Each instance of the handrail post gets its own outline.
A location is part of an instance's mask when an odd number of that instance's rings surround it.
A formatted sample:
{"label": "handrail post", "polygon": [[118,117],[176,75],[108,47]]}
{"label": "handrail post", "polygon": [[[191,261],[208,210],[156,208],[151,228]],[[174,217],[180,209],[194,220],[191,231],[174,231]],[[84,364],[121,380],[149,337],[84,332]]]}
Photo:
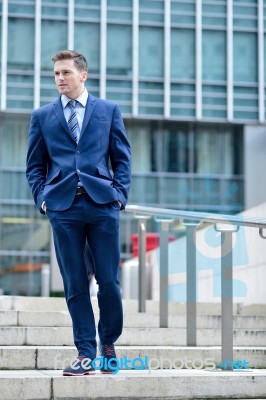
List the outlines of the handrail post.
{"label": "handrail post", "polygon": [[238,227],[230,227],[230,225],[219,227],[216,223],[215,228],[218,232],[221,232],[221,315],[222,351],[222,364],[224,369],[233,370],[233,300],[233,257],[232,238],[232,234],[238,230]]}
{"label": "handrail post", "polygon": [[187,271],[187,279],[186,288],[187,292],[186,315],[186,320],[187,346],[196,346],[196,342],[197,318],[197,283],[196,260],[196,246],[195,242],[196,240],[195,229],[198,224],[196,223],[183,223],[186,227],[186,249]]}
{"label": "handrail post", "polygon": [[49,297],[50,295],[50,265],[48,264],[43,264],[41,272],[41,296],[44,297]]}
{"label": "handrail post", "polygon": [[159,304],[160,326],[165,328],[168,327],[168,278],[169,274],[168,267],[168,245],[169,227],[173,220],[162,220],[158,219],[155,221],[160,222],[161,226],[160,235],[160,290]]}
{"label": "handrail post", "polygon": [[147,216],[135,216],[138,220],[138,259],[139,263],[138,274],[138,306],[139,312],[146,312],[146,289],[147,285],[146,282],[146,222],[149,217]]}

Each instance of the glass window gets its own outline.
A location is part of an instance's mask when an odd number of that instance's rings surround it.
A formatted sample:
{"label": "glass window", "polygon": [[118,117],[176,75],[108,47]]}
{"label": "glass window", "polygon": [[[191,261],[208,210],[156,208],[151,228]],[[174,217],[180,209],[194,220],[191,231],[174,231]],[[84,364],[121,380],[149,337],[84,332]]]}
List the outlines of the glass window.
{"label": "glass window", "polygon": [[203,108],[203,116],[207,118],[225,119],[227,115],[227,107],[226,90],[226,86],[218,85],[203,85],[203,94],[202,98]]}
{"label": "glass window", "polygon": [[194,0],[192,1],[184,0],[182,1],[171,1],[171,24],[174,25],[182,26],[187,25],[194,25],[195,23],[195,2]]}
{"label": "glass window", "polygon": [[139,48],[139,73],[140,77],[149,77],[147,78],[156,77],[163,77],[164,69],[164,63],[163,40],[163,31],[161,28],[151,27],[140,27],[139,40],[140,45]]}
{"label": "glass window", "polygon": [[181,106],[179,105],[173,105],[171,108],[171,116],[173,117],[177,117],[177,118],[182,120],[185,116],[185,118],[190,117],[195,117],[195,110],[194,106],[191,105],[187,106],[186,104],[186,106],[182,104]]}
{"label": "glass window", "polygon": [[240,86],[234,86],[234,118],[238,119],[247,120],[254,120],[258,119],[258,87]]}
{"label": "glass window", "polygon": [[203,80],[222,81],[226,79],[226,35],[224,32],[216,31],[211,31],[203,31],[202,40],[202,76]]}
{"label": "glass window", "polygon": [[248,121],[252,120],[254,121],[258,120],[258,114],[257,110],[251,111],[246,111],[248,110],[243,111],[235,109],[234,114],[234,119],[238,120],[243,123],[243,121]]}
{"label": "glass window", "polygon": [[[5,113],[0,116],[0,255],[1,259],[0,270],[0,286],[4,291],[5,294],[31,294],[40,295],[40,279],[41,263],[49,262],[50,234],[48,220],[42,218],[33,203],[32,198],[25,175],[25,162],[27,149],[29,121],[30,115],[22,114],[18,115]],[[34,279],[38,273],[38,282]]]}
{"label": "glass window", "polygon": [[[7,91],[7,109],[32,109],[33,105],[33,76],[28,76],[22,75],[20,76],[8,75],[7,80],[8,78]],[[18,78],[20,79],[13,79]]]}
{"label": "glass window", "polygon": [[264,104],[264,108],[265,111],[264,116],[266,121],[266,88],[264,91],[264,97],[265,99]]}
{"label": "glass window", "polygon": [[101,0],[75,0],[76,5],[83,5],[92,6],[96,6],[100,7],[100,4]]}
{"label": "glass window", "polygon": [[204,27],[209,26],[217,27],[220,26],[225,27],[226,25],[226,5],[224,1],[217,1],[217,4],[212,4],[216,2],[211,2],[208,0],[203,0],[202,9],[203,18],[202,19],[202,24]]}
{"label": "glass window", "polygon": [[[58,93],[57,89],[55,85],[54,77],[52,73],[52,71],[51,70],[49,75],[50,76],[41,76],[41,92],[40,90],[41,96],[41,105],[45,105],[49,102],[54,101],[55,98],[58,97]],[[52,61],[51,63],[51,68],[52,70]]]}
{"label": "glass window", "polygon": [[239,32],[234,32],[234,52],[233,50],[234,58],[234,82],[257,82],[258,78],[257,53],[257,33]]}
{"label": "glass window", "polygon": [[264,36],[264,80],[266,83],[266,33]]}
{"label": "glass window", "polygon": [[[42,0],[42,4],[45,5],[51,5],[51,3],[57,4],[57,6],[62,6],[67,5],[68,1],[69,0]],[[91,0],[86,0],[89,1]],[[79,0],[75,0],[77,1]]]}
{"label": "glass window", "polygon": [[225,125],[216,126],[199,126],[195,136],[195,172],[209,174],[237,174],[242,173],[242,154],[243,150],[242,145],[242,131],[237,128],[233,129]]}
{"label": "glass window", "polygon": [[113,7],[126,8],[130,8],[132,5],[132,0],[123,0],[123,2],[120,1],[122,0],[107,0],[108,7]]}
{"label": "glass window", "polygon": [[139,5],[140,13],[139,18],[141,23],[147,22],[162,23],[164,18],[163,14],[164,8],[164,1],[162,0],[140,0]]}
{"label": "glass window", "polygon": [[163,0],[140,0],[139,3],[140,10],[141,9],[160,10],[163,11]]}
{"label": "glass window", "polygon": [[226,25],[226,17],[222,18],[207,17],[203,17],[202,21],[202,25],[205,27],[209,26],[210,27],[225,27]]}
{"label": "glass window", "polygon": [[233,10],[233,14],[234,18],[233,21],[234,27],[249,28],[257,28],[257,4],[245,4],[243,1],[242,4],[234,4]]}
{"label": "glass window", "polygon": [[75,3],[75,17],[81,19],[89,19],[90,21],[94,20],[99,21],[100,17],[100,4],[101,0],[76,0]]}
{"label": "glass window", "polygon": [[188,178],[177,176],[173,177],[165,175],[160,182],[161,194],[160,198],[163,205],[163,207],[169,208],[186,209],[189,202],[189,198],[188,196],[189,192],[188,183],[189,182]]}
{"label": "glass window", "polygon": [[130,114],[131,112],[132,88],[131,90],[132,84],[132,82],[128,80],[129,81],[111,80],[107,80],[106,96],[108,100],[114,101],[118,103],[120,107],[123,114]]}
{"label": "glass window", "polygon": [[[8,10],[9,14],[27,14],[34,15],[35,9],[35,2],[34,0],[28,1],[30,0],[25,1],[19,0],[21,1],[15,1],[9,0],[8,3]],[[1,5],[2,1],[1,3],[0,1],[0,7]]]}
{"label": "glass window", "polygon": [[163,114],[163,83],[156,82],[147,82],[139,81],[139,114],[148,114],[157,116]]}
{"label": "glass window", "polygon": [[203,4],[202,9],[203,14],[210,14],[214,15],[225,14],[226,12],[226,7],[224,3],[225,2],[217,2],[217,4],[211,4],[211,2],[207,0],[208,1],[205,1],[203,0]]}
{"label": "glass window", "polygon": [[[126,127],[132,148],[133,166],[133,173],[132,188],[129,201],[139,204],[161,204],[165,206],[199,209],[203,210],[239,212],[242,208],[243,194],[243,184],[242,175],[238,178],[229,176],[243,173],[243,136],[242,127],[231,127],[227,125],[194,125],[177,122],[153,121],[138,121],[126,120]],[[187,176],[189,172],[196,173]],[[218,174],[213,177],[209,174]]]}
{"label": "glass window", "polygon": [[195,79],[195,34],[194,30],[182,29],[172,29],[171,34],[171,77],[174,79]]}
{"label": "glass window", "polygon": [[171,125],[171,128],[166,129],[162,131],[163,137],[162,160],[162,170],[168,172],[189,172],[189,150],[188,129],[180,124],[177,126]]}
{"label": "glass window", "polygon": [[[31,200],[32,198],[27,182],[24,169],[23,171],[1,171],[0,188],[1,199],[16,201],[17,200]],[[24,162],[25,164],[25,159]]]}
{"label": "glass window", "polygon": [[195,113],[195,84],[185,84],[171,83],[171,115],[179,117],[194,117]]}
{"label": "glass window", "polygon": [[79,22],[75,24],[74,44],[75,44],[74,48],[85,56],[88,62],[89,68],[89,72],[94,73],[99,73],[100,65],[99,67],[100,49],[100,29],[99,24],[93,23],[87,23]]}
{"label": "glass window", "polygon": [[[44,250],[44,243],[46,248],[45,250],[49,250],[49,222],[45,219],[40,219],[26,218],[17,216],[4,217],[2,220],[1,233],[1,240],[2,248],[6,250],[12,250],[32,251]],[[38,233],[38,238],[36,235],[34,240],[29,240],[29,235]]]}
{"label": "glass window", "polygon": [[91,92],[93,96],[99,97],[99,79],[93,79],[89,73],[88,81],[87,79],[86,85],[88,88],[89,92]]}
{"label": "glass window", "polygon": [[42,20],[42,29],[41,52],[41,66],[42,70],[46,70],[51,71],[53,70],[52,57],[59,51],[67,48],[67,23],[62,21]]}
{"label": "glass window", "polygon": [[128,26],[118,25],[108,25],[107,32],[107,73],[113,75],[131,75],[132,69],[132,28]]}
{"label": "glass window", "polygon": [[[0,61],[1,63],[2,53],[2,38],[1,40],[2,32],[2,20],[0,17],[0,30],[1,34],[0,39]],[[0,3],[0,8],[1,6],[1,1]],[[0,85],[1,87],[1,83],[0,81]]]}
{"label": "glass window", "polygon": [[163,124],[159,122],[151,125],[152,133],[151,139],[152,147],[152,171],[159,172],[188,172],[189,168],[189,159],[188,136],[188,128],[180,124]]}
{"label": "glass window", "polygon": [[128,137],[131,145],[132,151],[132,172],[147,172],[151,171],[152,167],[151,162],[151,140],[150,123],[142,121],[143,122],[133,122],[125,120],[125,124],[126,128]]}
{"label": "glass window", "polygon": [[195,137],[196,141],[195,153],[196,165],[196,171],[194,172],[207,174],[212,173],[216,173],[217,174],[222,173],[221,166],[221,152],[223,155],[223,150],[222,146],[221,135],[220,136],[216,126],[212,127],[203,126],[198,128],[197,133]]}
{"label": "glass window", "polygon": [[67,0],[60,0],[58,1],[43,1],[42,4],[42,16],[49,17],[62,16],[67,17],[68,9]]}
{"label": "glass window", "polygon": [[0,287],[4,290],[4,294],[40,295],[41,275],[42,263],[49,263],[49,258],[50,236],[48,220],[41,217],[36,209],[34,205],[10,204],[1,204],[0,211],[0,255],[1,259],[0,272]]}
{"label": "glass window", "polygon": [[176,11],[179,14],[186,14],[190,12],[193,13],[195,12],[195,2],[193,1],[187,1],[189,0],[184,1],[178,0],[177,2],[173,1],[171,3],[171,11],[174,12]]}
{"label": "glass window", "polygon": [[233,22],[234,26],[234,27],[238,27],[246,29],[255,28],[256,30],[257,26],[257,19],[255,18],[251,19],[247,18],[234,18]]}
{"label": "glass window", "polygon": [[136,204],[136,203],[140,204],[144,204],[158,206],[159,199],[158,196],[158,178],[153,176],[134,176],[132,180],[131,191],[130,189],[129,200],[130,202]]}
{"label": "glass window", "polygon": [[[49,256],[47,255],[37,257],[31,254],[24,255],[22,250],[22,254],[16,255],[8,254],[1,257],[1,267],[0,286],[3,290],[5,295],[39,296],[41,293],[41,268],[44,263],[49,263]],[[30,235],[27,239],[31,240]]]}
{"label": "glass window", "polygon": [[26,118],[17,118],[14,116],[9,115],[2,118],[0,118],[0,168],[3,167],[25,167],[25,162],[26,156],[28,135],[28,131],[30,116]]}
{"label": "glass window", "polygon": [[108,99],[113,100],[131,100],[131,88],[132,84],[131,81],[107,80],[107,94]]}
{"label": "glass window", "polygon": [[124,21],[130,21],[131,23],[132,17],[132,0],[123,0],[123,2],[120,1],[122,0],[108,0],[107,3],[108,10],[107,11],[107,17],[108,21],[119,21],[117,20]]}
{"label": "glass window", "polygon": [[34,21],[31,19],[9,18],[8,23],[8,68],[19,69],[33,69],[34,53]]}

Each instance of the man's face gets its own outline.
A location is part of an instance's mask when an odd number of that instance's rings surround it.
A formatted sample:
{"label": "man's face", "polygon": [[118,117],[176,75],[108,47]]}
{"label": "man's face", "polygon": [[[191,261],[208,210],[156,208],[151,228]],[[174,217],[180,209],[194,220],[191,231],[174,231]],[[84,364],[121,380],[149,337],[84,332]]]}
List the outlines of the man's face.
{"label": "man's face", "polygon": [[87,71],[79,71],[76,67],[73,59],[67,59],[65,60],[60,60],[55,62],[54,67],[55,82],[58,89],[59,93],[67,96],[72,99],[76,98],[83,92],[84,88],[84,83],[87,78]]}

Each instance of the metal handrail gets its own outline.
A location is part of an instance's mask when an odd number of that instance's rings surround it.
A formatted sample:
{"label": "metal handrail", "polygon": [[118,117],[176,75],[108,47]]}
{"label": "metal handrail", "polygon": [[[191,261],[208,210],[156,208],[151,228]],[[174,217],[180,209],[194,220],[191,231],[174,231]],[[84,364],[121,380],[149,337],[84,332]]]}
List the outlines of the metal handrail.
{"label": "metal handrail", "polygon": [[249,217],[245,217],[230,215],[210,213],[199,212],[191,211],[184,211],[169,209],[142,206],[134,205],[129,205],[125,208],[127,212],[136,213],[136,214],[140,213],[144,215],[157,216],[161,217],[162,216],[169,218],[181,219],[212,223],[216,224],[219,223],[223,223],[241,226],[257,227],[258,228],[266,229],[266,218]]}
{"label": "metal handrail", "polygon": [[[186,227],[187,259],[187,346],[196,346],[196,308],[197,304],[196,295],[196,242],[195,229],[204,223],[215,224],[215,229],[221,233],[221,308],[222,341],[221,345],[222,353],[222,362],[228,370],[233,369],[232,364],[225,361],[233,359],[233,278],[232,235],[242,226],[257,228],[262,239],[266,239],[266,235],[263,232],[266,227],[266,218],[246,217],[221,214],[208,213],[167,209],[134,205],[127,205],[126,212],[133,213],[138,220],[139,228],[139,312],[145,312],[145,304],[146,296],[144,287],[146,287],[146,263],[145,259],[146,247],[146,222],[149,217],[155,218],[157,222],[161,224],[160,241],[160,327],[168,327],[168,300],[165,295],[168,284],[168,235],[171,224],[182,224]],[[227,243],[226,249],[222,243]]]}

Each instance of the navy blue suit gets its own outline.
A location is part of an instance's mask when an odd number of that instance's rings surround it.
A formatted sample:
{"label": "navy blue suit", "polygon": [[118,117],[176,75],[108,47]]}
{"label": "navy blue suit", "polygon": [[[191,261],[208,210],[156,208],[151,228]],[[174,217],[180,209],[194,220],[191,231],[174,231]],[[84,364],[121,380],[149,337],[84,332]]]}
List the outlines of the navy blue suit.
{"label": "navy blue suit", "polygon": [[[116,104],[89,95],[86,107],[79,143],[74,141],[65,118],[60,98],[52,103],[33,111],[29,131],[29,145],[27,159],[27,178],[36,204],[40,212],[44,213],[41,206],[44,200],[47,208],[46,212],[52,227],[57,260],[63,280],[66,299],[73,323],[74,341],[80,355],[92,358],[96,357],[95,322],[90,300],[88,274],[84,259],[85,245],[87,240],[93,260],[96,280],[99,286],[98,301],[100,312],[98,331],[102,344],[113,344],[122,332],[123,321],[121,296],[118,276],[119,272],[119,200],[124,208],[126,204],[130,183],[130,149],[120,111]],[[84,196],[76,196],[78,182],[82,183],[88,195]],[[108,170],[110,162],[112,173]]]}

